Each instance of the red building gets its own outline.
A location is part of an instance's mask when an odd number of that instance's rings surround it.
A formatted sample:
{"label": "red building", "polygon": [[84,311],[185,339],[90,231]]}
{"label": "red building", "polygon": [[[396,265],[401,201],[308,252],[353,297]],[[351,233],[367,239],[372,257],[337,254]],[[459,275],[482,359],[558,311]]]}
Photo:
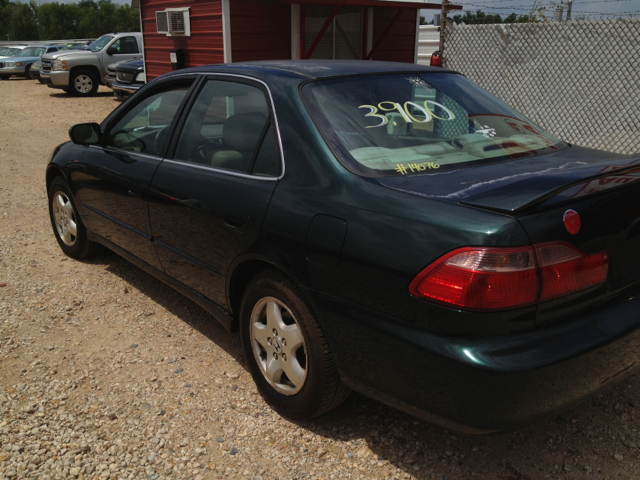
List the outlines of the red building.
{"label": "red building", "polygon": [[[180,50],[177,59],[186,67],[210,64],[260,60],[302,59],[371,59],[415,63],[417,55],[419,10],[427,8],[440,9],[441,5],[418,0],[132,0],[131,5],[140,9],[146,72],[149,80],[172,70],[170,51]],[[450,9],[461,9],[452,5]]]}

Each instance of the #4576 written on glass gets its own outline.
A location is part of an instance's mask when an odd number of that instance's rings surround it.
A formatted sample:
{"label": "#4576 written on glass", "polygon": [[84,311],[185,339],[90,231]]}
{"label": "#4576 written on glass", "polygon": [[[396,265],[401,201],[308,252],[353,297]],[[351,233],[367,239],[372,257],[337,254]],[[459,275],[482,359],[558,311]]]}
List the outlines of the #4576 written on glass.
{"label": "#4576 written on glass", "polygon": [[410,172],[418,172],[425,171],[428,169],[438,169],[441,165],[431,162],[426,162],[422,163],[407,164],[406,166],[402,164],[397,164],[396,171],[401,174],[405,175]]}

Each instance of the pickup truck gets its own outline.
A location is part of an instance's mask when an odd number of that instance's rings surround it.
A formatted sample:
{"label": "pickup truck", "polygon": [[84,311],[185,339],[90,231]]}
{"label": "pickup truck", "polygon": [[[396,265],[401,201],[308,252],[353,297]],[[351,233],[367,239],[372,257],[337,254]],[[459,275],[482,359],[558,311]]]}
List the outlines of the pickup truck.
{"label": "pickup truck", "polygon": [[80,96],[91,96],[96,94],[100,85],[105,83],[104,79],[107,74],[107,66],[115,62],[132,59],[141,55],[142,51],[142,35],[138,32],[129,32],[127,33],[111,33],[102,36],[82,50],[73,50],[43,55],[40,73],[40,79],[50,87],[61,89],[68,93]]}

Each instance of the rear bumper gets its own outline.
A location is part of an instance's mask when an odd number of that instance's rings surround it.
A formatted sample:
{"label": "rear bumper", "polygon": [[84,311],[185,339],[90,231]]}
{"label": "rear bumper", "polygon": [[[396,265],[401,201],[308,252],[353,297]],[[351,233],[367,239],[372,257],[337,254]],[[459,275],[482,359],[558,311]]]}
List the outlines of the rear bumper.
{"label": "rear bumper", "polygon": [[640,291],[599,309],[550,327],[507,336],[467,339],[436,336],[417,329],[413,325],[350,305],[345,305],[323,296],[322,303],[329,306],[322,325],[335,357],[342,379],[350,388],[415,415],[457,430],[476,433],[519,428],[553,414],[587,397],[613,381],[633,371],[640,362]]}

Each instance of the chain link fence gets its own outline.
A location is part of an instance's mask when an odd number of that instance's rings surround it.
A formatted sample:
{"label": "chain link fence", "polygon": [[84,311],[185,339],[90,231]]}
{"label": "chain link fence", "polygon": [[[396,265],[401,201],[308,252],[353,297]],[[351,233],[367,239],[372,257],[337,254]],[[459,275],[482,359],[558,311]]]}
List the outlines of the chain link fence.
{"label": "chain link fence", "polygon": [[627,154],[640,152],[640,18],[616,20],[579,20],[564,22],[491,25],[449,25],[445,39],[444,66],[462,73],[551,133],[570,143]]}

